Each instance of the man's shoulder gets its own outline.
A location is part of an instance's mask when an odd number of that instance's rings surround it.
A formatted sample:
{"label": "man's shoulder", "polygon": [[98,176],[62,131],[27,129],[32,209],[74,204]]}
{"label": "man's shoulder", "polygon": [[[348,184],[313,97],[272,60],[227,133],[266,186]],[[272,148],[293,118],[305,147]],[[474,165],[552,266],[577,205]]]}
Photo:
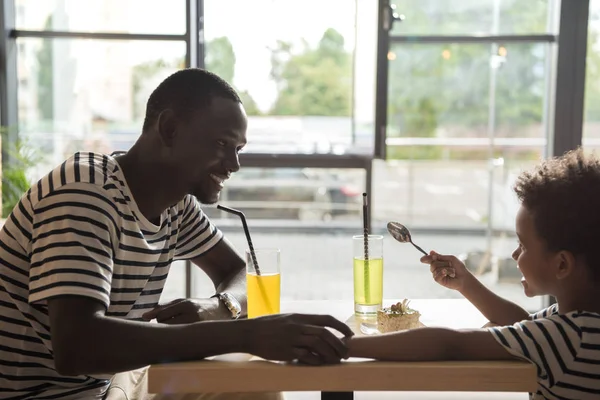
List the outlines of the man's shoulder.
{"label": "man's shoulder", "polygon": [[90,152],[79,152],[74,154],[52,170],[31,187],[28,197],[33,204],[56,193],[71,190],[87,191],[102,196],[110,186],[111,181],[119,180],[115,173],[119,170],[117,162],[111,156],[103,154]]}

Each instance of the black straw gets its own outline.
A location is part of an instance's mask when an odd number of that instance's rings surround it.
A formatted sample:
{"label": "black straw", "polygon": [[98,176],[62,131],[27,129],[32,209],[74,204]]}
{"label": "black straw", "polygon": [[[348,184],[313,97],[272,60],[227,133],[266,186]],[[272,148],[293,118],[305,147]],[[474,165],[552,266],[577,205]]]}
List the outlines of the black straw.
{"label": "black straw", "polygon": [[370,297],[370,289],[369,258],[368,241],[369,237],[368,216],[368,199],[366,191],[363,195],[363,230],[364,252],[364,275],[365,295],[365,299],[368,304]]}
{"label": "black straw", "polygon": [[241,220],[243,227],[244,232],[247,240],[253,264],[255,270],[257,275],[261,275],[260,269],[258,263],[254,248],[249,231],[249,230],[244,213],[238,210],[227,207],[221,205],[217,205],[217,208],[224,211],[238,216]]}

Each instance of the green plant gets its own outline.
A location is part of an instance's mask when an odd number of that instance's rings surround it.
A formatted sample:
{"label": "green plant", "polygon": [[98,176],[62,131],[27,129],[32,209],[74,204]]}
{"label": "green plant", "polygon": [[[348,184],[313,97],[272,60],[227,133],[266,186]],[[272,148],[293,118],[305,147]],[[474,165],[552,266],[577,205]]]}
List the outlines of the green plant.
{"label": "green plant", "polygon": [[9,138],[9,130],[6,128],[0,128],[0,133],[2,140],[2,147],[4,156],[8,158],[2,167],[2,217],[6,219],[25,192],[30,188],[31,184],[27,174],[28,170],[37,165],[43,158],[41,152],[34,146],[30,146],[27,140],[18,138],[14,139]]}

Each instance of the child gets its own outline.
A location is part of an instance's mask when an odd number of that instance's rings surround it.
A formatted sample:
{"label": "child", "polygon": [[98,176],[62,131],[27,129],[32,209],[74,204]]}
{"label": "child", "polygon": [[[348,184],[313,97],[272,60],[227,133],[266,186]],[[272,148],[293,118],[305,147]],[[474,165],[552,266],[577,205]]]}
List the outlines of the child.
{"label": "child", "polygon": [[520,307],[495,295],[476,279],[456,257],[433,253],[422,258],[421,262],[429,264],[434,279],[441,285],[458,291],[480,310],[486,318],[497,326],[485,329],[461,330],[426,328],[369,337],[352,337],[349,341],[349,356],[402,361],[453,360],[503,360],[517,357],[534,363],[537,367],[538,389],[531,399],[581,399],[600,398],[600,253],[600,162],[579,149],[557,158],[546,160],[532,172],[525,172],[518,179],[514,188],[521,204],[516,219],[518,246],[512,255],[523,275],[522,283],[526,296],[553,295],[558,303],[531,316]]}

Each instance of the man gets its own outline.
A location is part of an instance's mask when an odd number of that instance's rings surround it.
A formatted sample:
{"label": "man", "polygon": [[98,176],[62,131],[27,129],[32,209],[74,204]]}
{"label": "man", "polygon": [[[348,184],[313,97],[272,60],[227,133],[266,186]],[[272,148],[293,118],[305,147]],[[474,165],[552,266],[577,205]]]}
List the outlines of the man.
{"label": "man", "polygon": [[[238,154],[246,143],[246,116],[238,96],[230,86],[215,75],[199,69],[185,69],[170,76],[158,86],[149,98],[141,137],[125,155],[114,156],[90,153],[77,153],[38,182],[22,198],[0,232],[0,399],[44,398],[85,399],[106,397],[112,376],[132,370],[116,379],[113,388],[123,391],[123,376],[132,390],[139,390],[145,372],[139,369],[153,363],[197,359],[232,352],[244,352],[275,360],[297,360],[310,364],[333,363],[345,357],[346,347],[326,327],[351,335],[348,327],[330,316],[278,315],[249,320],[233,320],[245,312],[244,263],[223,235],[204,215],[198,203],[215,203],[226,179],[240,168]],[[192,259],[215,283],[217,295],[206,300],[181,300],[157,307],[173,259]],[[127,398],[139,398],[144,396],[137,391]]]}

